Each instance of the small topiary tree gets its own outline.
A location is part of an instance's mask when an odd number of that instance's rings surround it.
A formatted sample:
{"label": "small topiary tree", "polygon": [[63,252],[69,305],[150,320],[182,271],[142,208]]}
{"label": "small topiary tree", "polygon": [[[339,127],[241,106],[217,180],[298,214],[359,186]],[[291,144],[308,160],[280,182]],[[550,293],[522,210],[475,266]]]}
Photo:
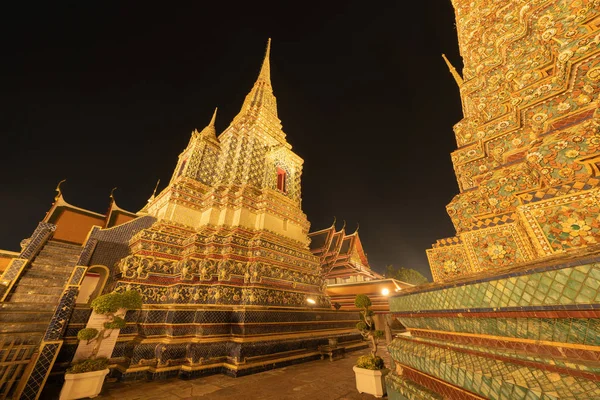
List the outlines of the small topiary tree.
{"label": "small topiary tree", "polygon": [[[365,339],[370,341],[371,347],[371,356],[362,356],[359,360],[357,367],[371,369],[380,369],[384,368],[383,359],[377,356],[377,348],[378,340],[384,336],[384,332],[380,330],[376,330],[373,318],[373,312],[370,308],[372,303],[369,297],[363,294],[358,294],[355,299],[355,305],[360,311],[361,321],[357,323],[356,327]],[[366,366],[361,366],[362,363]]]}
{"label": "small topiary tree", "polygon": [[121,310],[137,309],[142,307],[142,298],[139,292],[135,291],[126,291],[121,293],[113,292],[98,297],[91,302],[91,307],[97,314],[101,314],[107,316],[107,321],[103,323],[103,327],[100,331],[94,328],[85,328],[80,330],[77,335],[78,340],[87,342],[87,344],[94,343],[92,351],[88,359],[75,363],[67,371],[67,373],[79,373],[88,372],[106,369],[108,365],[108,359],[104,358],[96,358],[99,351],[103,340],[108,338],[114,329],[121,329],[126,326],[126,322],[123,316],[116,314]]}

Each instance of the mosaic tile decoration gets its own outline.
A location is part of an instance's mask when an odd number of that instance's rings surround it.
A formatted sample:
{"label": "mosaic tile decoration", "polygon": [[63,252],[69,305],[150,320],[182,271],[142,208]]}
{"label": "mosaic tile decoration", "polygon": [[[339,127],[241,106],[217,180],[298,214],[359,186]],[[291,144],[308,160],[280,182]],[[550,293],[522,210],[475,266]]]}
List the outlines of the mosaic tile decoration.
{"label": "mosaic tile decoration", "polygon": [[21,400],[37,400],[49,374],[62,344],[62,342],[43,342],[42,347],[34,368],[29,376],[24,388],[19,398]]}
{"label": "mosaic tile decoration", "polygon": [[410,366],[429,375],[433,376],[486,398],[503,399],[528,399],[532,398],[565,399],[569,398],[586,399],[600,398],[600,382],[587,379],[512,363],[501,360],[453,350],[442,346],[434,347],[404,339],[395,339],[393,343],[388,347],[393,359],[401,364]]}
{"label": "mosaic tile decoration", "polygon": [[[531,0],[506,6],[490,0],[452,0],[456,13],[458,38],[464,67],[461,75],[450,64],[450,69],[460,89],[464,118],[453,127],[459,148],[451,154],[460,192],[446,207],[459,237],[490,227],[516,223],[526,226],[530,222],[534,223],[527,231],[528,240],[520,243],[512,254],[504,244],[507,264],[513,255],[526,252],[529,239],[536,248],[535,258],[542,257],[549,252],[570,251],[574,248],[584,248],[597,240],[593,217],[580,215],[586,206],[573,202],[556,209],[540,220],[524,219],[521,210],[541,201],[550,201],[596,189],[600,183],[597,164],[600,148],[598,100],[600,63],[598,25],[599,10],[595,0],[584,0],[562,4],[548,0]],[[444,280],[443,265],[430,258],[434,278]],[[460,274],[467,275],[478,268],[465,263],[459,266]],[[464,248],[471,253],[471,245],[467,243]]]}
{"label": "mosaic tile decoration", "polygon": [[[388,394],[388,400],[403,400],[407,399],[416,400],[444,400],[443,396],[432,391],[408,379],[392,374],[388,374],[386,377],[386,383]],[[399,394],[403,396],[403,398],[397,395]]]}
{"label": "mosaic tile decoration", "polygon": [[514,307],[525,310],[529,307],[549,306],[566,309],[567,306],[574,306],[581,309],[592,308],[594,304],[600,304],[600,263],[594,263],[543,271],[525,275],[513,276],[454,287],[448,287],[438,290],[404,295],[400,294],[390,298],[390,310],[394,312],[404,312],[408,311],[419,312],[423,310],[438,310],[443,311],[481,309],[497,311]]}
{"label": "mosaic tile decoration", "polygon": [[398,317],[399,321],[409,329],[424,329],[445,332],[454,332],[484,335],[501,336],[539,341],[578,344],[590,346],[600,346],[600,318],[520,318],[516,317],[510,318],[503,317],[497,318],[472,316],[432,317],[425,316],[413,317]]}

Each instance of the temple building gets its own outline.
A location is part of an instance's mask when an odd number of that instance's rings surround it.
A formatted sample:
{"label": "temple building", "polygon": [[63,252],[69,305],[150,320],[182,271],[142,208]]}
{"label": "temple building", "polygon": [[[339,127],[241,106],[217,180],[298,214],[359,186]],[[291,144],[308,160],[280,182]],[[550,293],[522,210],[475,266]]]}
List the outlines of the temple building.
{"label": "temple building", "polygon": [[[112,194],[108,213],[100,214],[74,206],[66,202],[59,185],[55,202],[32,236],[22,243],[22,253],[5,255],[11,259],[2,276],[0,319],[10,322],[3,329],[29,350],[20,362],[25,365],[33,352],[40,353],[28,369],[10,372],[11,386],[1,389],[23,399],[36,399],[52,371],[59,373],[71,362],[77,346],[76,332],[84,327],[91,313],[88,303],[102,292],[133,290],[142,293],[144,308],[127,312],[127,326],[121,330],[111,358],[112,376],[122,379],[149,379],[175,376],[190,378],[213,372],[238,376],[320,357],[319,346],[334,338],[345,350],[366,347],[355,326],[359,318],[357,311],[335,311],[326,292],[321,259],[310,250],[309,223],[301,207],[301,180],[303,160],[293,152],[279,121],[270,75],[270,40],[260,72],[239,113],[224,131],[217,135],[216,109],[205,129],[193,131],[186,148],[180,154],[167,187],[152,195],[140,212],[129,212],[118,207]],[[27,339],[19,335],[23,311],[30,313]]]}
{"label": "temple building", "polygon": [[598,97],[600,80],[600,3],[596,0],[567,1],[533,0],[506,2],[487,0],[453,0],[460,51],[464,66],[461,74],[446,60],[459,87],[464,118],[453,127],[458,147],[451,156],[460,191],[446,208],[456,230],[456,236],[439,240],[427,253],[435,283],[397,293],[390,300],[390,309],[409,332],[396,338],[389,348],[396,370],[388,376],[389,398],[524,399],[600,399],[600,314],[600,200],[600,114]]}
{"label": "temple building", "polygon": [[345,224],[339,231],[335,228],[335,220],[331,227],[309,233],[311,251],[315,256],[319,257],[322,273],[327,285],[326,292],[333,304],[338,304],[340,309],[347,310],[357,310],[354,304],[355,297],[359,294],[367,294],[372,302],[372,309],[377,313],[387,313],[389,309],[388,296],[405,288],[413,287],[414,285],[394,279],[385,277],[371,269],[358,232],[358,227],[352,234],[345,234]]}

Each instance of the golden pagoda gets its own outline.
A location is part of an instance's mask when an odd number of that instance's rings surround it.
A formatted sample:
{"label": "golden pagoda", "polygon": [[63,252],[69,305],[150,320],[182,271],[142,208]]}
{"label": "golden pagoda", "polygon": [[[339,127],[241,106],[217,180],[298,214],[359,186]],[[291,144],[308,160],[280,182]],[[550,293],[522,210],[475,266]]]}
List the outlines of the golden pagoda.
{"label": "golden pagoda", "polygon": [[[244,102],[241,110],[229,126],[217,138],[215,126],[216,109],[209,124],[201,131],[193,131],[188,147],[181,153],[169,184],[139,212],[157,219],[156,223],[136,234],[130,241],[131,254],[119,262],[123,277],[116,287],[136,287],[136,281],[151,284],[154,276],[162,276],[167,270],[174,286],[163,286],[157,291],[166,293],[174,303],[198,302],[220,304],[272,305],[305,307],[307,296],[325,308],[330,305],[323,292],[324,284],[320,275],[319,260],[310,253],[308,235],[309,223],[301,208],[300,186],[303,160],[292,151],[277,115],[276,99],[271,86],[269,60],[270,42],[257,80]],[[207,294],[209,287],[216,291]]]}
{"label": "golden pagoda", "polygon": [[[119,208],[111,191],[109,210],[104,215],[66,203],[59,183],[53,205],[30,238],[23,241],[21,253],[0,253],[0,316],[5,325],[4,334],[14,344],[29,349],[4,367],[11,384],[7,390],[20,399],[38,399],[51,372],[61,374],[77,353],[77,332],[89,322],[91,301],[104,292],[134,290],[142,293],[143,309],[129,310],[110,355],[113,376],[120,379],[150,379],[177,376],[185,378],[217,373],[239,376],[321,357],[321,348],[331,342],[337,342],[336,353],[366,347],[355,327],[360,315],[356,312],[334,310],[326,293],[320,258],[309,250],[309,223],[301,207],[301,179],[303,160],[293,152],[279,120],[270,77],[270,39],[260,72],[239,113],[224,131],[217,136],[216,109],[206,128],[193,131],[188,144],[179,157],[168,185],[158,193],[154,192],[144,207],[136,213]],[[22,325],[25,311],[28,325]]]}

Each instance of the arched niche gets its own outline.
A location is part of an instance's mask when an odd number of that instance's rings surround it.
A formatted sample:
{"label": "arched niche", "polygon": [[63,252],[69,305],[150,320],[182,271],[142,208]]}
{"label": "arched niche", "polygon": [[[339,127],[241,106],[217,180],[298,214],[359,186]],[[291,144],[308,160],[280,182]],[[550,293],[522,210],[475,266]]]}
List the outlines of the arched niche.
{"label": "arched niche", "polygon": [[76,300],[76,304],[89,304],[90,302],[101,294],[107,281],[109,274],[109,270],[107,267],[100,265],[96,265],[88,268],[80,287],[78,296]]}

